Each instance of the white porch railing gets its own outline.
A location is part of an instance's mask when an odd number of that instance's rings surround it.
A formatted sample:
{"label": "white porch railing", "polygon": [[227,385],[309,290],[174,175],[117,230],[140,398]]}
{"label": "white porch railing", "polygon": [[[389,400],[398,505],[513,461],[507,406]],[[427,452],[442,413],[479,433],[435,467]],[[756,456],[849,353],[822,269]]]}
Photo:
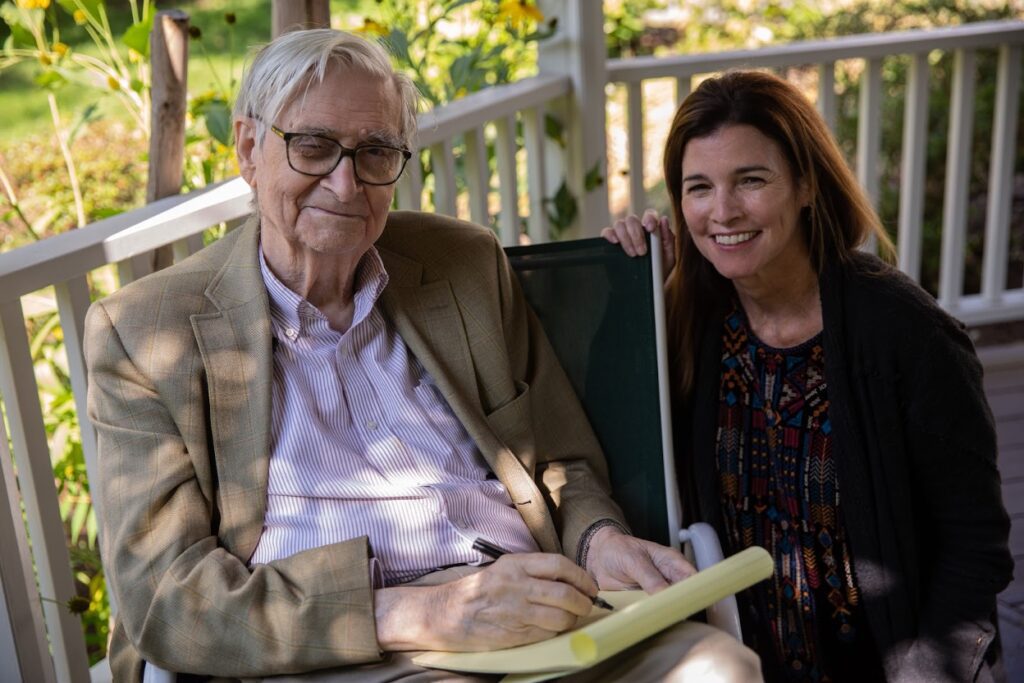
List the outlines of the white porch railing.
{"label": "white porch railing", "polygon": [[[80,624],[62,606],[75,592],[54,483],[50,453],[27,334],[23,298],[40,290],[52,292],[64,336],[88,473],[96,473],[95,436],[85,416],[85,372],[81,344],[84,315],[91,301],[88,274],[111,263],[134,264],[120,270],[123,282],[144,272],[143,258],[157,247],[173,243],[178,260],[197,249],[204,229],[246,215],[249,189],[238,178],[190,195],[170,198],[0,256],[0,393],[6,410],[13,458],[0,420],[0,660],[0,680],[83,682],[90,679]],[[679,97],[687,93],[693,76],[737,66],[779,67],[819,63],[821,110],[834,122],[833,63],[841,59],[867,59],[861,98],[858,174],[872,196],[877,197],[880,63],[889,55],[916,54],[908,88],[899,243],[901,268],[916,274],[920,264],[925,112],[928,50],[955,50],[959,77],[955,82],[947,180],[947,216],[944,228],[941,303],[963,319],[973,322],[1024,318],[1024,288],[1006,289],[1007,251],[1024,22],[1004,22],[930,31],[866,36],[794,44],[752,51],[657,59],[612,60],[606,65],[609,82],[627,84],[629,107],[630,167],[643,169],[641,82],[653,78],[677,78]],[[420,118],[420,140],[433,170],[432,204],[441,211],[490,225],[495,215],[504,244],[520,240],[520,220],[525,218],[530,238],[541,242],[549,236],[542,200],[562,168],[579,169],[580,163],[551,161],[553,144],[543,138],[545,110],[571,111],[564,100],[604,101],[604,90],[581,97],[573,88],[582,81],[577,73],[543,75],[478,93]],[[972,297],[960,296],[966,228],[964,191],[971,126],[970,111],[973,53],[982,47],[1000,50],[999,85],[990,182],[983,293]],[[416,159],[398,188],[399,206],[420,208],[425,194],[423,169]],[[462,191],[457,181],[454,143],[464,140]],[[631,179],[634,207],[643,195],[642,173]],[[485,147],[495,146],[496,172],[490,171]],[[601,224],[586,224],[582,234],[595,234]],[[522,123],[524,143],[517,143],[517,121]],[[570,148],[565,155],[588,156]]]}

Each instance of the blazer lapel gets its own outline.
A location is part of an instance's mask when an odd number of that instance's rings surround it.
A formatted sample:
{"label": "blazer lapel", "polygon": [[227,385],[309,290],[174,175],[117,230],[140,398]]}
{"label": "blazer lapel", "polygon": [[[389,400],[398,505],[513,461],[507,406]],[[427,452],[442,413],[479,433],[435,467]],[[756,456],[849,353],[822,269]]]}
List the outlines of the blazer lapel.
{"label": "blazer lapel", "polygon": [[422,266],[418,263],[381,248],[380,253],[390,281],[379,299],[384,311],[408,347],[434,379],[447,401],[465,422],[464,412],[482,416],[483,409],[480,402],[466,331],[449,282],[444,280],[425,284],[421,282]]}
{"label": "blazer lapel", "polygon": [[205,293],[218,311],[192,316],[192,323],[204,365],[209,389],[213,458],[218,477],[217,506],[220,517],[218,535],[230,551],[247,560],[255,549],[262,531],[265,512],[270,453],[269,446],[272,367],[272,342],[268,301],[257,257],[259,232],[257,223],[251,219],[244,228],[230,256]]}
{"label": "blazer lapel", "polygon": [[543,549],[549,552],[559,552],[560,544],[543,497],[531,475],[512,451],[488,423],[481,400],[467,333],[452,290],[448,280],[422,284],[422,265],[384,249],[379,249],[381,256],[389,275],[389,283],[380,299],[384,311],[408,347],[434,379],[449,405],[479,449],[491,469],[507,488],[509,495]]}

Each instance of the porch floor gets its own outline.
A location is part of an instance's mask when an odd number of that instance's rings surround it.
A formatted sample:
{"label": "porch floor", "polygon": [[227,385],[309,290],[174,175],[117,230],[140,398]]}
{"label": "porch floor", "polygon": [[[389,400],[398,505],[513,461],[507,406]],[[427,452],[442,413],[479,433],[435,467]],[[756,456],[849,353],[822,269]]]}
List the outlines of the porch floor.
{"label": "porch floor", "polygon": [[1008,681],[1024,681],[1024,343],[1019,342],[1009,346],[978,350],[985,367],[985,387],[987,396],[996,421],[999,449],[999,465],[1002,481],[1003,499],[1011,518],[1010,546],[1015,562],[1014,580],[1006,590],[998,596],[998,611],[1007,677]]}

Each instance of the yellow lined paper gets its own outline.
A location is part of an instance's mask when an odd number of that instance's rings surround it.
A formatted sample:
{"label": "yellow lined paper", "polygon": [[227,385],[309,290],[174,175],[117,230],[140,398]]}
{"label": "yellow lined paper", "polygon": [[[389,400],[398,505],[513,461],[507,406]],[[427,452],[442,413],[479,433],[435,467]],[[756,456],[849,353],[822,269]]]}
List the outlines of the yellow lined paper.
{"label": "yellow lined paper", "polygon": [[507,683],[528,683],[543,680],[591,666],[610,657],[719,601],[770,576],[773,569],[772,558],[763,548],[756,547],[745,550],[649,597],[640,591],[602,592],[601,596],[617,608],[612,613],[595,608],[591,620],[571,631],[534,644],[487,652],[430,652],[414,657],[413,662],[421,666],[469,672],[518,674],[504,678]]}

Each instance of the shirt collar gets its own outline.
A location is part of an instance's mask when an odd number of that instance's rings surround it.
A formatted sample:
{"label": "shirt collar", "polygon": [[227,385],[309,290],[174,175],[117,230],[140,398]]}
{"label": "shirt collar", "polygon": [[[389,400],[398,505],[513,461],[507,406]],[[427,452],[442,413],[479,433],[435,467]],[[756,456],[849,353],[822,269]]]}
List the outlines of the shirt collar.
{"label": "shirt collar", "polygon": [[[258,255],[261,274],[268,293],[271,317],[275,328],[296,331],[298,336],[307,334],[311,325],[328,328],[326,316],[308,301],[293,291],[274,274],[267,263],[260,244]],[[379,254],[375,247],[371,246],[361,259],[357,268],[354,286],[354,310],[351,330],[367,318],[386,286],[389,278]]]}

